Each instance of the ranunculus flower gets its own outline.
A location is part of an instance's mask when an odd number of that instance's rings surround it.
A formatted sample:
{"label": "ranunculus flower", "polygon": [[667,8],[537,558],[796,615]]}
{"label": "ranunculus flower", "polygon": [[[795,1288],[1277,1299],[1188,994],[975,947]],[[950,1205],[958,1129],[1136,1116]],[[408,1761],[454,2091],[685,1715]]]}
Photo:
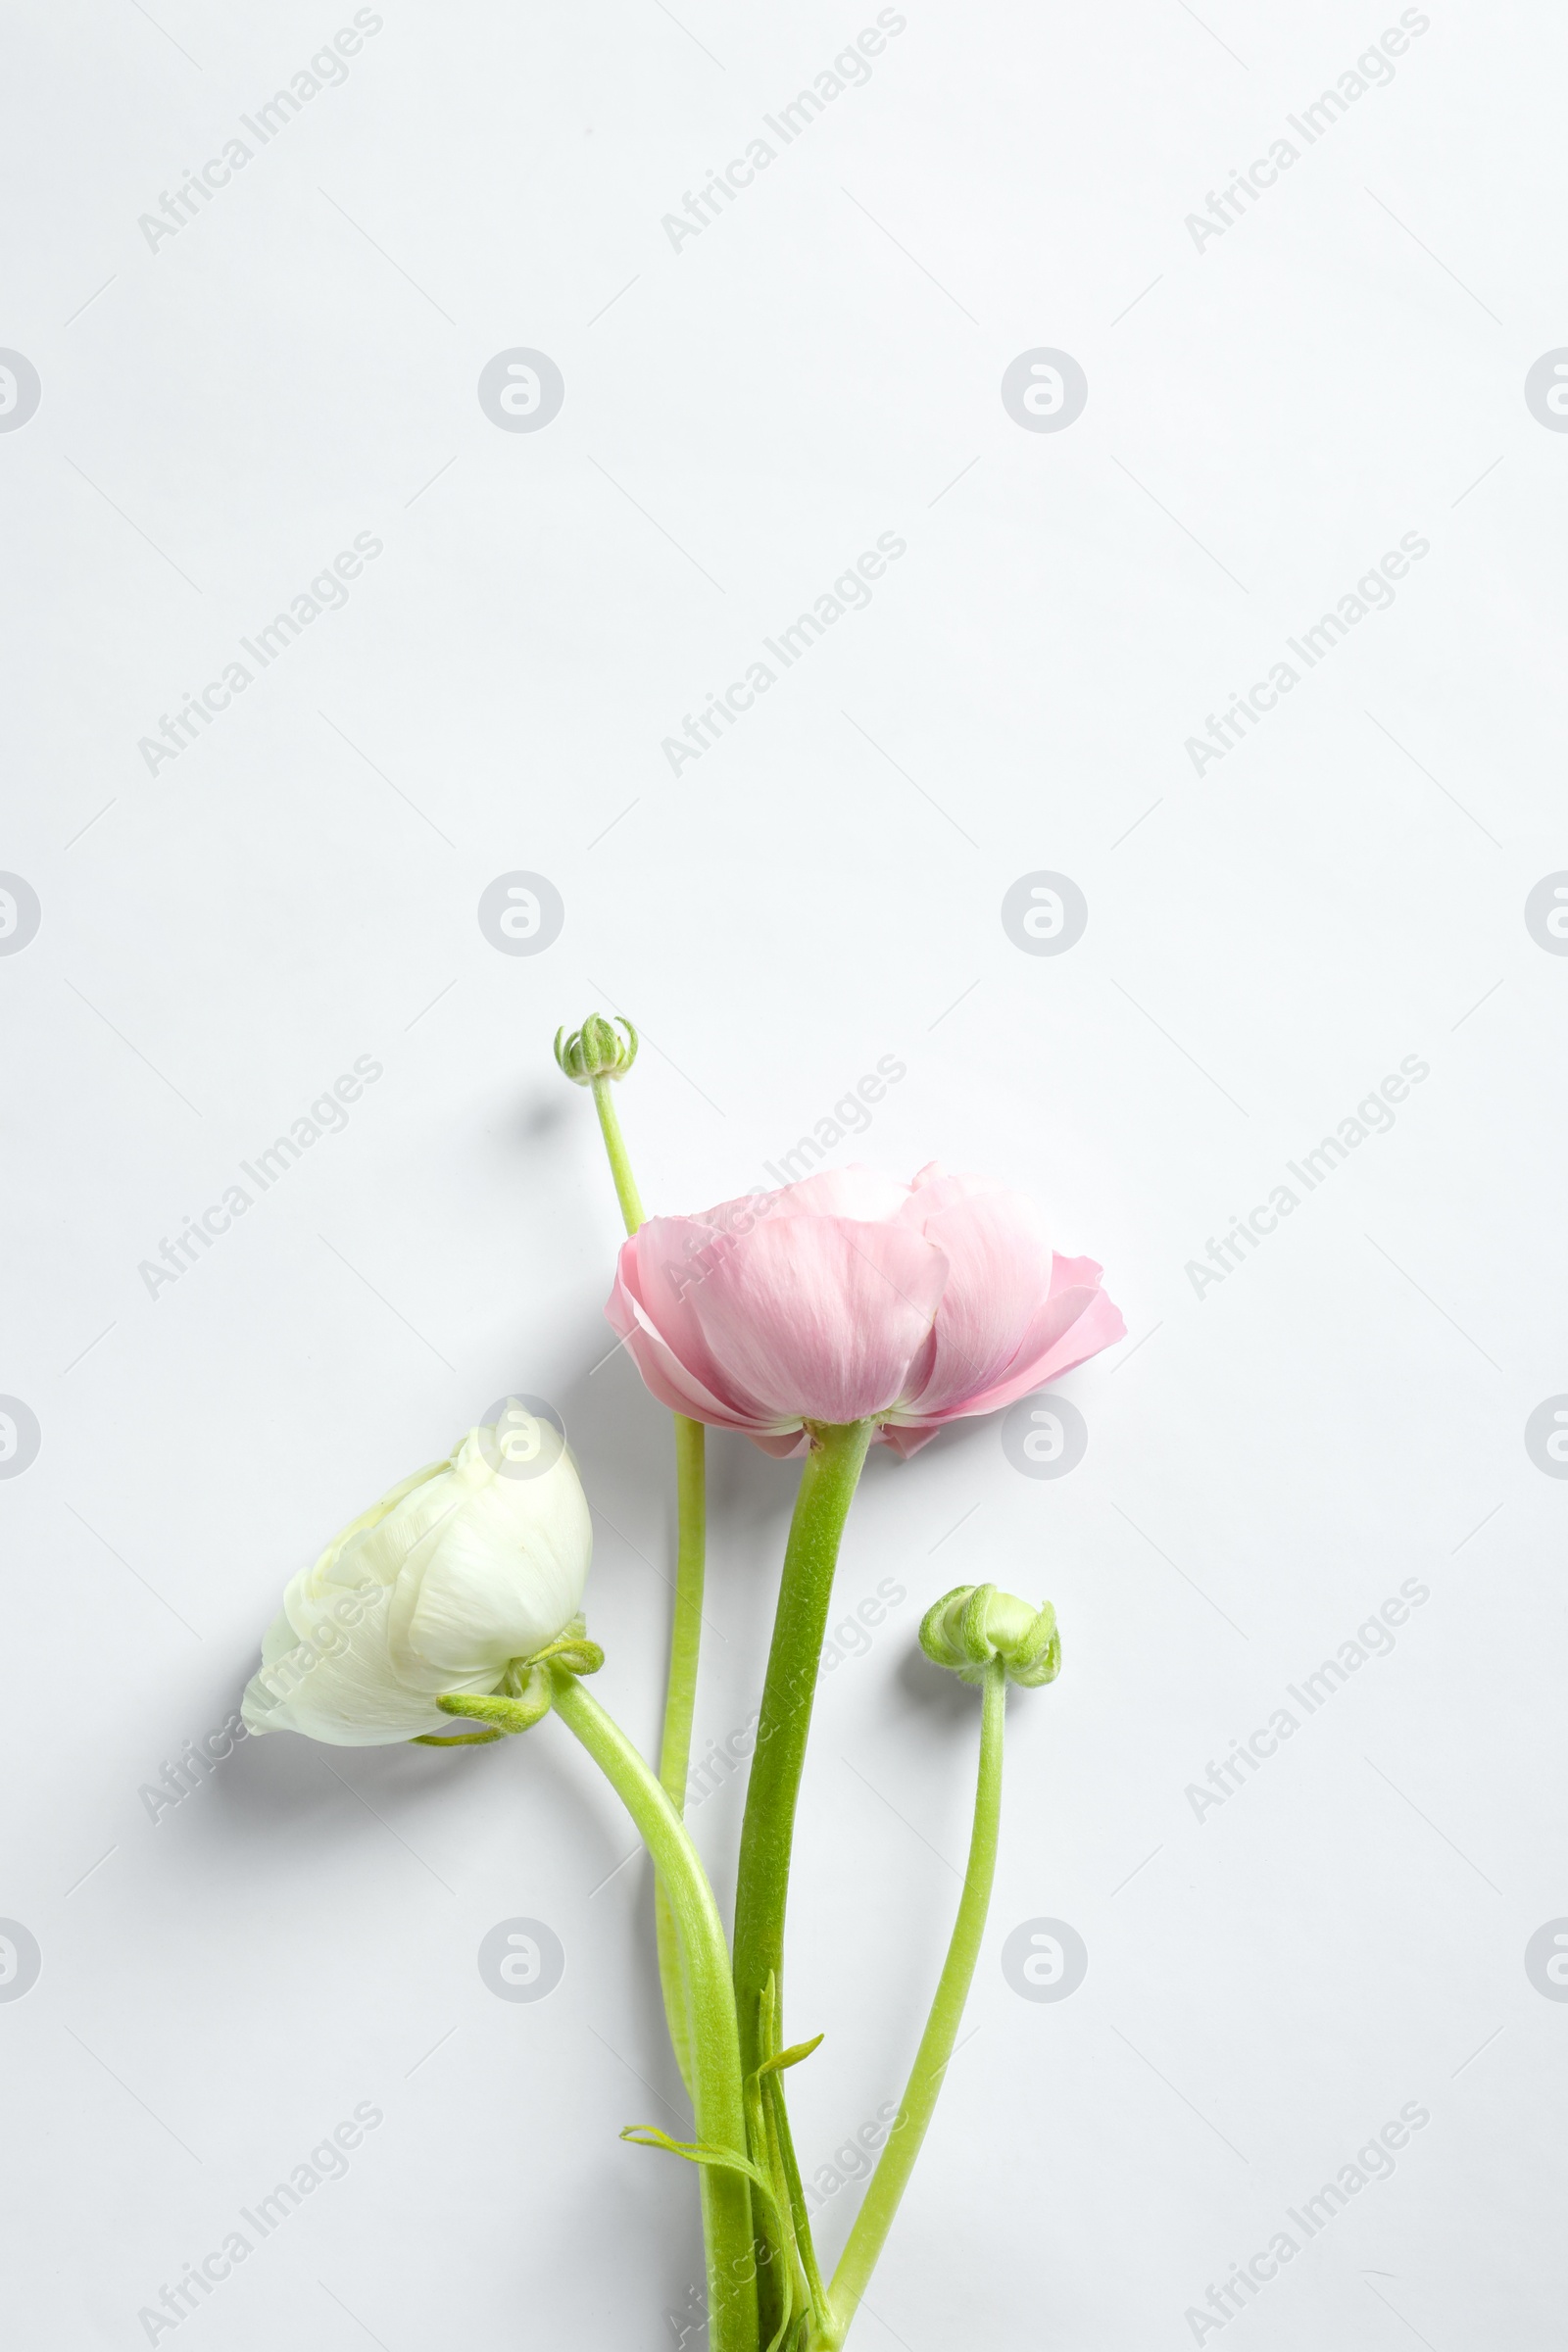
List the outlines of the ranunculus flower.
{"label": "ranunculus flower", "polygon": [[803,1449],[803,1424],[876,1420],[878,1437],[907,1457],[949,1420],[1003,1408],[1125,1336],[1122,1315],[1101,1288],[1099,1264],[1054,1253],[1031,1200],[983,1177],[949,1173],[932,1162],[907,1185],[858,1165],[732,1201],[696,1216],[650,1219],[624,1244],[607,1311],[653,1393],[674,1411],[714,1426],[742,1431],[776,1455]]}
{"label": "ranunculus flower", "polygon": [[512,1660],[530,1656],[561,1635],[580,1609],[593,1545],[588,1506],[572,1461],[553,1430],[523,1414],[528,1442],[518,1446],[507,1431],[521,1409],[514,1406],[497,1427],[471,1430],[447,1458],[398,1484],[337,1536],[312,1568],[295,1575],[263,1646],[263,1665],[244,1692],[243,1718],[252,1733],[288,1729],[338,1745],[386,1744],[453,1727],[435,1702],[438,1692],[493,1693]]}

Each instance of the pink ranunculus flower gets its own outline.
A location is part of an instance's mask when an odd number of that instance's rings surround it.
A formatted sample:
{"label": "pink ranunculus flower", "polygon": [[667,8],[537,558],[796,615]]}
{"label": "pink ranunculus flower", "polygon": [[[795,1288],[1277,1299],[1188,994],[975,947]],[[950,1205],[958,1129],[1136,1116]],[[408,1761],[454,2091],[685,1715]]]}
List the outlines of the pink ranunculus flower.
{"label": "pink ranunculus flower", "polygon": [[607,1311],[655,1396],[679,1414],[746,1434],[777,1456],[805,1450],[804,1424],[876,1420],[876,1436],[906,1457],[948,1421],[1004,1407],[1125,1336],[1123,1317],[1102,1288],[1099,1264],[1054,1253],[1031,1200],[984,1177],[951,1173],[931,1162],[908,1185],[858,1165],[726,1203],[694,1216],[650,1219],[623,1245]]}

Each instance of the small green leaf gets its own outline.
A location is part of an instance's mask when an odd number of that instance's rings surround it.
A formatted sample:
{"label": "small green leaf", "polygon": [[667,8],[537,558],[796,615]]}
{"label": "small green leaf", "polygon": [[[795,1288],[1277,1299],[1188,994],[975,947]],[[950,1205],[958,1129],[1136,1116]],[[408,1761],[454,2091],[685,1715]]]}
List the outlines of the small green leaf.
{"label": "small green leaf", "polygon": [[743,2174],[758,2187],[776,2210],[775,2193],[767,2176],[750,2159],[734,2151],[704,2142],[680,2143],[655,2126],[630,2126],[622,2129],[618,2137],[630,2144],[661,2149],[699,2165],[710,2165]]}
{"label": "small green leaf", "polygon": [[[765,2173],[748,2158],[733,2151],[703,2142],[680,2143],[655,2126],[632,2126],[623,2128],[618,2137],[631,2144],[661,2149],[699,2165],[710,2165],[743,2174],[765,2199],[783,2229],[783,2218],[775,2192]],[[786,2333],[797,2320],[793,2299],[787,2292],[784,2317],[766,2352],[779,2352]]]}
{"label": "small green leaf", "polygon": [[779,2072],[799,2064],[814,2052],[826,2036],[820,2034],[808,2041],[797,2044],[765,2060],[757,2070],[759,2076]]}

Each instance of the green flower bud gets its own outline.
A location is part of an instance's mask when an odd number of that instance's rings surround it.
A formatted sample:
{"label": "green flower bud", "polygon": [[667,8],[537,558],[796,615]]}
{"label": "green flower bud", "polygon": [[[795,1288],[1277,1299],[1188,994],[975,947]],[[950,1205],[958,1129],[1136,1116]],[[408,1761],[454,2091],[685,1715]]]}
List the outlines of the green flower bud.
{"label": "green flower bud", "polygon": [[956,1672],[967,1683],[980,1683],[985,1667],[995,1658],[1003,1659],[1008,1680],[1026,1688],[1038,1688],[1054,1680],[1060,1668],[1060,1643],[1054,1607],[1049,1602],[1038,1609],[989,1584],[955,1589],[927,1610],[919,1628],[920,1644],[935,1664]]}
{"label": "green flower bud", "polygon": [[[580,1030],[567,1034],[564,1029],[558,1030],[554,1049],[559,1067],[573,1082],[587,1087],[602,1078],[620,1080],[635,1062],[639,1041],[634,1025],[618,1016],[614,1022],[595,1013],[586,1020]],[[624,1031],[624,1038],[617,1034],[617,1029]]]}

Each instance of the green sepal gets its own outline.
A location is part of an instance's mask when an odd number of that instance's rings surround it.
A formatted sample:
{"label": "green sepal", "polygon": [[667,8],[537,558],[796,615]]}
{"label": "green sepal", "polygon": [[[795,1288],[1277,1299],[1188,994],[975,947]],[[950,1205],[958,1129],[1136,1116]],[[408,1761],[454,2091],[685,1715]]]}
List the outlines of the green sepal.
{"label": "green sepal", "polygon": [[507,1667],[500,1690],[490,1694],[441,1693],[435,1702],[446,1713],[474,1719],[490,1727],[482,1733],[445,1737],[429,1735],[417,1736],[417,1743],[444,1745],[483,1743],[493,1739],[527,1732],[549,1712],[555,1698],[550,1668],[578,1676],[596,1674],[604,1664],[604,1649],[586,1638],[584,1618],[575,1616],[557,1639],[529,1657],[513,1660]]}
{"label": "green sepal", "polygon": [[1054,1609],[1049,1602],[1038,1608],[988,1584],[954,1589],[926,1611],[919,1629],[920,1644],[933,1663],[957,1673],[962,1682],[981,1684],[989,1662],[1002,1659],[1009,1681],[1025,1688],[1040,1688],[1059,1674],[1061,1652]]}
{"label": "green sepal", "polygon": [[571,1619],[555,1640],[527,1658],[513,1660],[507,1671],[507,1686],[520,1690],[533,1669],[552,1664],[575,1675],[589,1675],[599,1672],[604,1663],[605,1654],[601,1646],[586,1638],[585,1618],[580,1613]]}
{"label": "green sepal", "polygon": [[532,1665],[548,1663],[578,1676],[595,1674],[601,1670],[605,1661],[605,1652],[599,1644],[587,1639],[562,1639],[549,1645],[525,1663]]}
{"label": "green sepal", "polygon": [[553,1693],[548,1675],[542,1671],[532,1675],[520,1695],[442,1693],[436,1702],[442,1711],[494,1726],[498,1735],[523,1733],[535,1726],[551,1708]]}
{"label": "green sepal", "polygon": [[589,1016],[580,1029],[568,1034],[564,1027],[557,1032],[554,1050],[559,1068],[575,1084],[589,1086],[602,1079],[619,1080],[631,1069],[637,1055],[639,1037],[631,1022],[618,1015],[613,1021],[596,1013]]}

